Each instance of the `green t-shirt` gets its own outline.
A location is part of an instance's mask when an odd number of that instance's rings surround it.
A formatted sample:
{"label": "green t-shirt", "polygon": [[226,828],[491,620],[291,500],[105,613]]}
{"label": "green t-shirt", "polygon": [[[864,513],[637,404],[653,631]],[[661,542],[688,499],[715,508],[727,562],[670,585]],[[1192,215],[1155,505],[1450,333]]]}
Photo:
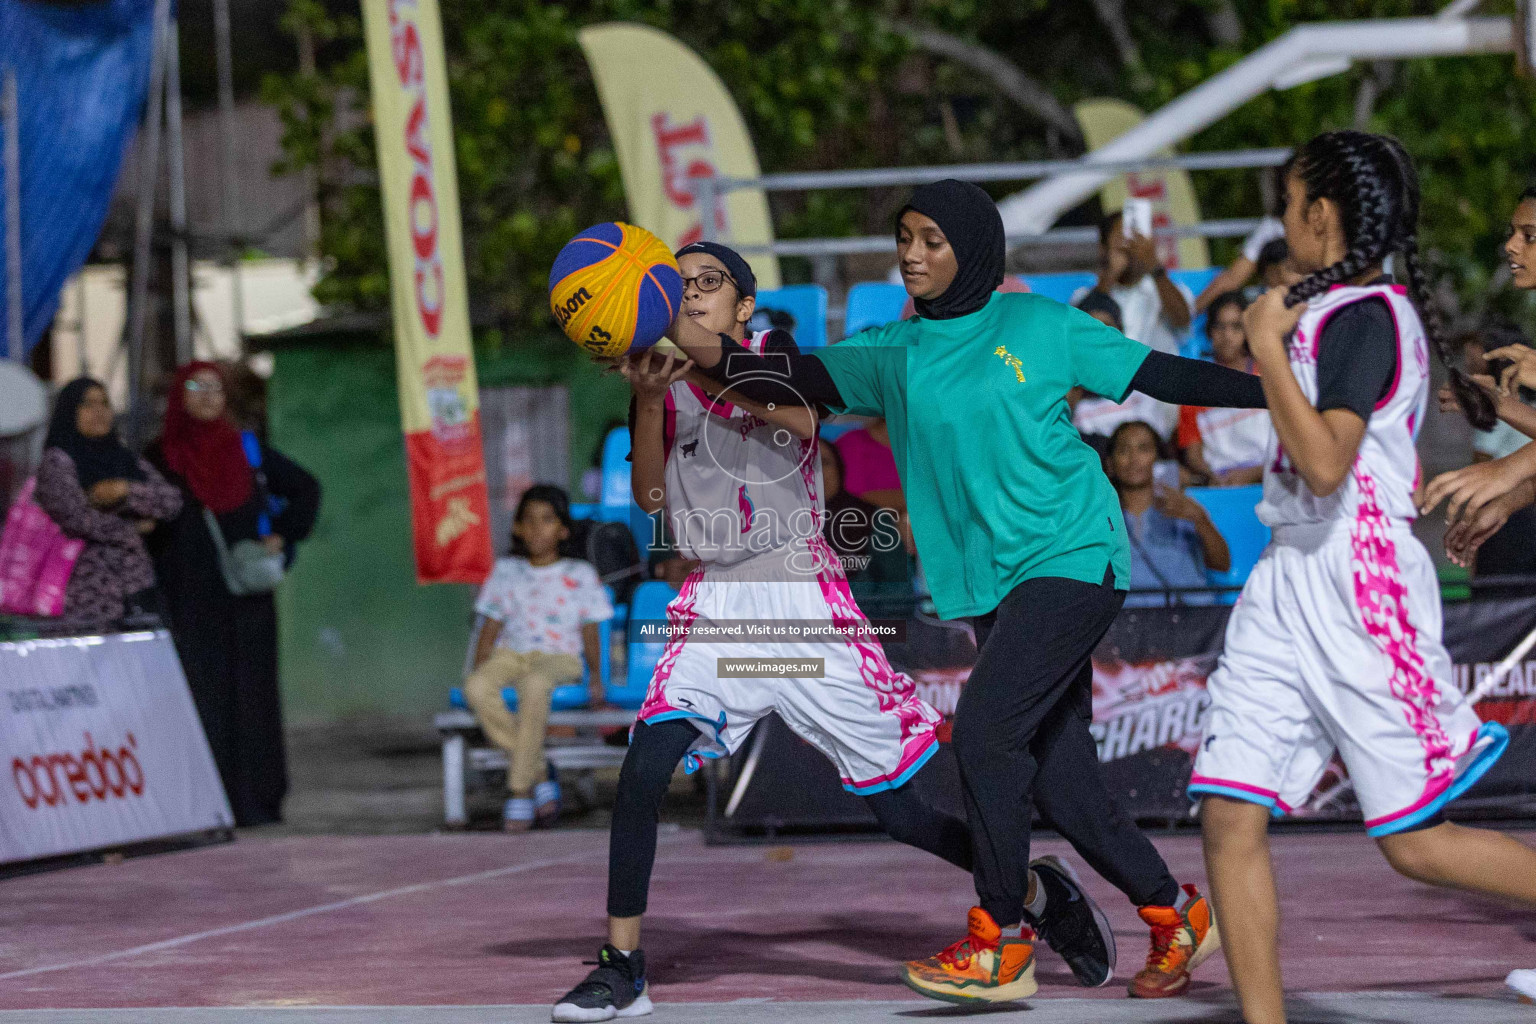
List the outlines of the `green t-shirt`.
{"label": "green t-shirt", "polygon": [[1118,588],[1129,583],[1129,549],[1117,497],[1095,452],[1074,429],[1065,395],[1075,385],[1119,402],[1150,349],[1076,309],[1036,294],[996,294],[977,312],[945,321],[913,318],[866,331],[815,354],[825,364],[846,405],[833,411],[885,417],[912,527],[936,608],[944,619],[988,613],[1020,582],[1037,577],[1066,577],[1098,585],[1112,566]]}

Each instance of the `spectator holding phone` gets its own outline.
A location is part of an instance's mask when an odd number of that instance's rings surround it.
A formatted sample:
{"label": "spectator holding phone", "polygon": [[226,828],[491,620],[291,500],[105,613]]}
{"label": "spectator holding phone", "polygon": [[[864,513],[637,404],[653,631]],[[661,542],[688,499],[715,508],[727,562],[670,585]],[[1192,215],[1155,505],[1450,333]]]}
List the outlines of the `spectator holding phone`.
{"label": "spectator holding phone", "polygon": [[122,619],[129,613],[158,611],[153,567],[142,538],[161,521],[174,519],[183,505],[178,490],[121,442],[114,429],[114,416],[103,384],[83,376],[67,384],[56,398],[33,498],[66,535],[85,542],[66,589],[62,622],[73,626],[102,627]]}
{"label": "spectator holding phone", "polygon": [[[1106,471],[1117,490],[1131,550],[1131,578],[1126,607],[1162,606],[1167,602],[1163,594],[1136,592],[1207,587],[1206,571],[1227,572],[1231,564],[1229,548],[1203,507],[1175,486],[1162,484],[1155,478],[1161,444],[1150,425],[1134,420],[1117,427],[1109,442]],[[1210,604],[1214,598],[1207,593],[1176,596],[1173,603]]]}
{"label": "spectator holding phone", "polygon": [[1218,298],[1232,292],[1240,291],[1257,275],[1265,288],[1273,287],[1283,282],[1272,280],[1288,255],[1283,224],[1279,216],[1266,214],[1244,241],[1238,257],[1215,277],[1196,300],[1195,308],[1197,312],[1211,309]]}
{"label": "spectator holding phone", "polygon": [[[1160,352],[1175,356],[1180,352],[1183,338],[1192,321],[1193,296],[1188,289],[1172,280],[1160,260],[1154,239],[1147,234],[1128,231],[1125,213],[1117,211],[1106,216],[1099,224],[1099,275],[1093,288],[1074,294],[1072,303],[1082,308],[1094,292],[1111,298],[1119,309],[1120,329],[1129,338]],[[1152,427],[1160,440],[1171,440],[1178,423],[1178,407],[1144,398],[1133,410],[1102,397],[1086,398],[1074,409],[1074,420],[1083,434],[1109,434],[1121,423],[1140,420]]]}
{"label": "spectator holding phone", "polygon": [[[1268,411],[1263,409],[1212,409],[1185,405],[1181,408],[1178,441],[1186,464],[1194,475],[1216,486],[1239,486],[1259,483],[1263,476],[1263,465],[1271,426]],[[1212,346],[1214,361],[1223,366],[1249,373],[1257,372],[1247,345],[1242,319],[1248,304],[1239,292],[1228,292],[1217,298],[1209,307],[1207,330]]]}
{"label": "spectator holding phone", "polygon": [[1146,234],[1127,231],[1123,211],[1106,215],[1099,225],[1100,244],[1098,278],[1093,290],[1108,294],[1119,305],[1126,336],[1159,351],[1175,355],[1180,351],[1183,332],[1187,331],[1192,321],[1193,298],[1188,289],[1172,280],[1158,255],[1155,240]]}

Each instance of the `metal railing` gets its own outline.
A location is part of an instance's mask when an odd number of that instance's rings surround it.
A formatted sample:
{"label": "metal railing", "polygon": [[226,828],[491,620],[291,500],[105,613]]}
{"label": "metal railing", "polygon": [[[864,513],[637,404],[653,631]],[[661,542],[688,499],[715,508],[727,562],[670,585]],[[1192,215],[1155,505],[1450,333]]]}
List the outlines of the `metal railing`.
{"label": "metal railing", "polygon": [[[1291,149],[1278,147],[1096,162],[1087,159],[1051,160],[767,174],[750,179],[714,174],[690,178],[704,239],[724,241],[716,224],[716,210],[729,193],[753,188],[766,192],[887,187],[922,184],[946,178],[975,182],[1024,181],[1084,170],[1123,172],[1180,169],[1189,171],[1245,169],[1281,166],[1291,155]],[[878,236],[795,239],[764,245],[736,246],[743,254],[772,254],[784,256],[828,256],[887,251],[892,245],[890,236]],[[1258,223],[1254,219],[1205,222],[1194,226],[1160,229],[1156,235],[1176,237],[1234,237],[1247,234]],[[1009,236],[1010,244],[1053,244],[1097,241],[1097,229],[1088,226]]]}
{"label": "metal railing", "polygon": [[[744,255],[772,254],[779,256],[830,256],[893,252],[894,240],[891,234],[873,236],[856,236],[782,240],[771,243],[733,244],[732,248]],[[1258,227],[1260,220],[1255,218],[1205,221],[1195,225],[1156,228],[1152,233],[1155,238],[1203,237],[1208,238],[1245,237]],[[1006,239],[1008,246],[1052,244],[1094,244],[1099,236],[1096,226],[1053,229],[1044,233],[1008,235]]]}

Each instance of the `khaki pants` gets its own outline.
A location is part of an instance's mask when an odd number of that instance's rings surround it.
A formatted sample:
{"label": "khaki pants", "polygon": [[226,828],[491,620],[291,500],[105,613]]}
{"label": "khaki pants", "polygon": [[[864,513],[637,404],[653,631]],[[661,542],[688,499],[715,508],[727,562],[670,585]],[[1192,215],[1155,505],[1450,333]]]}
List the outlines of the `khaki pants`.
{"label": "khaki pants", "polygon": [[[509,755],[508,788],[514,795],[527,796],[545,772],[543,749],[552,692],[557,686],[580,678],[582,670],[581,660],[573,655],[538,652],[517,652],[497,647],[481,666],[470,675],[464,687],[465,697],[489,740]],[[515,715],[507,709],[501,691],[506,686],[515,687],[519,710]]]}

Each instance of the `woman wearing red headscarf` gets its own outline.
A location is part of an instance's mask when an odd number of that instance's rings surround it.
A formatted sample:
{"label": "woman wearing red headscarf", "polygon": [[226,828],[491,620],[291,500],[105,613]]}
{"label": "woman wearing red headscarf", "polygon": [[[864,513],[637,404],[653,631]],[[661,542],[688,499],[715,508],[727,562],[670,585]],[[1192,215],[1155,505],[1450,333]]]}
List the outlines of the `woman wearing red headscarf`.
{"label": "woman wearing red headscarf", "polygon": [[238,825],[256,825],[278,821],[287,784],[277,670],[277,626],[273,591],[234,594],[221,555],[247,541],[291,563],[295,543],[307,538],[319,511],[319,483],[305,470],[252,435],[244,436],[228,417],[225,376],[215,364],[196,361],[180,369],[172,382],[162,436],[147,453],[169,481],[182,488],[183,512],[150,538],[169,622],[186,675]]}

